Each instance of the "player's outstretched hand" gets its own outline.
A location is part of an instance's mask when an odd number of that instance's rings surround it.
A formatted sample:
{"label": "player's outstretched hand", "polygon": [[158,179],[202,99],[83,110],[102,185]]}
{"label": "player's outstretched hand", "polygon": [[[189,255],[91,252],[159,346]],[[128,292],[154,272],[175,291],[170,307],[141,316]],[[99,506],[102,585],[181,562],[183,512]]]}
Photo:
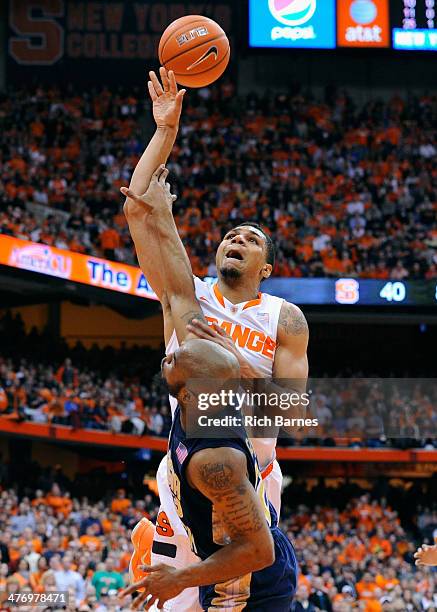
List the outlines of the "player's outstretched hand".
{"label": "player's outstretched hand", "polygon": [[183,591],[184,587],[180,586],[180,582],[177,578],[178,570],[170,566],[164,564],[160,564],[155,566],[141,566],[141,570],[149,573],[144,578],[134,583],[119,593],[119,599],[132,594],[140,588],[145,589],[135,599],[131,608],[135,610],[142,609],[149,610],[156,601],[159,609],[163,608],[164,603],[168,600],[173,598]]}
{"label": "player's outstretched hand", "polygon": [[168,71],[162,66],[159,71],[161,80],[161,83],[154,71],[149,72],[148,90],[153,104],[153,116],[158,128],[170,128],[174,129],[178,127],[180,117],[182,108],[182,102],[186,90],[182,88],[179,92],[173,71]]}
{"label": "player's outstretched hand", "polygon": [[423,544],[416,552],[414,555],[415,561],[416,566],[437,566],[437,544],[433,545],[429,545]]}
{"label": "player's outstretched hand", "polygon": [[[171,210],[173,202],[178,198],[170,192],[170,186],[166,181],[169,171],[164,165],[160,165],[153,174],[148,188],[145,194],[141,195],[136,194],[126,187],[121,187],[120,190],[123,195],[148,212],[163,210]],[[128,215],[128,209],[125,209],[125,214]]]}

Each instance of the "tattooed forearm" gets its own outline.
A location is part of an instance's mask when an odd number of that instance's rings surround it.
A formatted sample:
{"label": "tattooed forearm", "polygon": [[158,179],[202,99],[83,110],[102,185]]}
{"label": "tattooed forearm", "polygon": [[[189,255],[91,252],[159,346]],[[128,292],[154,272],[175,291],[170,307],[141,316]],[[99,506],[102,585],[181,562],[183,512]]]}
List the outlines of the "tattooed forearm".
{"label": "tattooed forearm", "polygon": [[231,540],[245,535],[259,531],[264,525],[265,521],[259,507],[253,500],[245,499],[240,494],[239,504],[235,504],[234,508],[227,511],[225,515],[225,525]]}
{"label": "tattooed forearm", "polygon": [[224,463],[205,463],[199,467],[199,475],[204,486],[204,490],[214,502],[216,511],[220,513],[221,521],[227,534],[232,540],[258,531],[264,526],[265,522],[259,500],[253,487],[247,479],[243,480],[239,477],[239,482],[235,481],[235,470],[231,465]]}
{"label": "tattooed forearm", "polygon": [[278,323],[278,326],[288,335],[292,335],[296,336],[301,335],[308,334],[308,326],[305,317],[299,308],[284,301],[281,311]]}
{"label": "tattooed forearm", "polygon": [[199,306],[199,310],[191,310],[181,315],[181,319],[185,324],[186,325],[191,324],[193,320],[199,320],[206,323],[206,321],[205,317]]}

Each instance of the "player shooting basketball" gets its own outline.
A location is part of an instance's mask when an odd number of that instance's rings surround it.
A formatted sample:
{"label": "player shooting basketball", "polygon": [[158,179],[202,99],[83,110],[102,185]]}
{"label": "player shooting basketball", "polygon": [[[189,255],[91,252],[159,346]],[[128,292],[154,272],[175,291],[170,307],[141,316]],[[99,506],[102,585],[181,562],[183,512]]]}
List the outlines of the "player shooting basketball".
{"label": "player shooting basketball", "polygon": [[[149,221],[153,226],[163,268],[162,279],[179,346],[162,361],[162,373],[177,404],[170,436],[167,466],[169,484],[175,508],[200,559],[176,570],[165,564],[145,568],[150,574],[127,589],[124,594],[132,593],[138,588],[145,589],[134,604],[135,608],[147,601],[146,610],[156,602],[160,608],[186,588],[200,587],[201,610],[253,609],[280,612],[290,611],[297,578],[297,564],[290,540],[277,528],[277,517],[272,505],[268,503],[256,456],[243,427],[223,431],[223,438],[213,440],[189,437],[186,430],[189,414],[197,411],[197,391],[193,389],[193,379],[206,378],[223,381],[239,379],[240,369],[237,357],[229,350],[210,340],[200,339],[186,325],[195,318],[200,321],[205,319],[196,296],[191,268],[186,263],[186,252],[173,240],[174,222],[171,211],[172,196],[165,182],[168,172],[161,166],[153,176],[148,191],[141,199],[145,207],[153,209]],[[123,189],[124,194],[134,197],[133,193]],[[173,266],[179,271],[174,275]]]}
{"label": "player shooting basketball", "polygon": [[[195,292],[209,325],[201,321],[191,320],[189,331],[200,338],[206,338],[227,348],[238,358],[242,378],[260,378],[296,379],[302,381],[302,392],[308,372],[307,356],[308,330],[304,316],[296,306],[274,296],[258,292],[261,281],[270,276],[274,262],[274,247],[270,239],[258,225],[249,223],[238,226],[225,236],[217,251],[218,283],[212,288],[199,279],[195,278]],[[146,192],[154,169],[165,162],[170,154],[177,135],[184,91],[178,92],[174,76],[160,68],[161,83],[152,71],[148,86],[153,105],[153,115],[158,128],[134,171],[130,185],[131,194],[142,194]],[[161,505],[152,551],[152,563],[164,562],[181,568],[194,560],[186,534],[175,512],[166,476],[166,461],[164,457],[157,474]],[[150,222],[149,212],[138,198],[126,198],[125,211],[141,268],[158,297],[163,298],[163,268],[158,241]],[[276,438],[252,440],[260,464],[269,498],[279,514],[282,477],[275,455]],[[198,607],[197,590],[183,593],[178,599],[167,603],[166,610],[195,611]],[[178,344],[171,313],[164,308],[164,330],[167,352],[175,351]],[[173,241],[180,248],[182,244],[174,226]],[[187,253],[180,266],[189,266]],[[173,274],[179,273],[173,264]],[[176,402],[170,400],[174,411]]]}

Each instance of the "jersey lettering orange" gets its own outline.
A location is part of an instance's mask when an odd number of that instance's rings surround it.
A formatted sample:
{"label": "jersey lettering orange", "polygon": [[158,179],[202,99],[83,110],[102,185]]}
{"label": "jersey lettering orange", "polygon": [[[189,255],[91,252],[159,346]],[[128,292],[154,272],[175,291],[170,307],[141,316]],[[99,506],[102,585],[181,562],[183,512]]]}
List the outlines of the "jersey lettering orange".
{"label": "jersey lettering orange", "polygon": [[204,316],[210,325],[214,323],[224,329],[238,347],[242,348],[246,348],[251,351],[256,353],[260,353],[269,359],[273,360],[276,347],[276,343],[271,337],[260,331],[248,327],[244,327],[239,324],[234,324],[229,321],[224,321],[220,322],[216,317]]}
{"label": "jersey lettering orange", "polygon": [[232,323],[227,321],[223,321],[221,324],[221,328],[225,330],[225,332],[229,335],[231,335],[232,327]]}
{"label": "jersey lettering orange", "polygon": [[263,347],[262,354],[267,357],[271,359],[273,359],[276,346],[276,344],[271,337],[267,336]]}
{"label": "jersey lettering orange", "polygon": [[247,343],[247,348],[255,352],[261,352],[264,343],[266,338],[266,336],[264,333],[256,331],[252,331],[249,336]]}
{"label": "jersey lettering orange", "polygon": [[165,537],[171,537],[174,535],[174,531],[166,514],[164,511],[160,511],[157,517],[156,524],[156,531],[160,536]]}
{"label": "jersey lettering orange", "polygon": [[243,328],[239,325],[236,325],[234,331],[232,335],[232,339],[234,343],[238,346],[242,347],[246,346],[248,337],[250,330],[248,327]]}

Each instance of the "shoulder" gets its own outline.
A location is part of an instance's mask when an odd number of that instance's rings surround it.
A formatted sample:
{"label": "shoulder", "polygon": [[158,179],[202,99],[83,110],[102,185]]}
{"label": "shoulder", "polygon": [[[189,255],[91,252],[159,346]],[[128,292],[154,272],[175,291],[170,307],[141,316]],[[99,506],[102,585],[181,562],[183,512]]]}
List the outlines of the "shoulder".
{"label": "shoulder", "polygon": [[212,493],[227,489],[239,483],[246,474],[247,468],[247,462],[245,454],[241,451],[235,448],[229,447],[218,447],[216,448],[208,448],[200,450],[192,456],[187,467],[187,475],[192,486],[203,491],[208,490]]}
{"label": "shoulder", "polygon": [[196,289],[203,290],[209,289],[208,288],[208,283],[202,279],[194,275],[193,274],[193,278],[194,284]]}
{"label": "shoulder", "polygon": [[293,304],[284,300],[282,305],[278,322],[278,336],[288,337],[290,336],[295,337],[297,336],[308,337],[309,333],[308,325],[305,317],[300,308]]}

